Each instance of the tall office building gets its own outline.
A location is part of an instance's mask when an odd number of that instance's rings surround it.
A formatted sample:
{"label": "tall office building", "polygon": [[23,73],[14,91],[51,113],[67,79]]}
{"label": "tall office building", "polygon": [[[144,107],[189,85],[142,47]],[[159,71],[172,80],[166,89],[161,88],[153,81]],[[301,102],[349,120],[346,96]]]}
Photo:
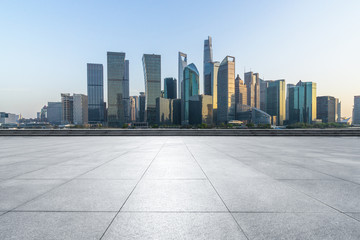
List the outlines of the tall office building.
{"label": "tall office building", "polygon": [[181,85],[182,87],[183,76],[184,70],[187,65],[187,54],[180,52],[178,54],[178,90],[178,96],[179,98],[182,96],[182,92]]}
{"label": "tall office building", "polygon": [[184,72],[184,79],[182,83],[182,90],[183,88],[181,99],[181,109],[182,107],[181,116],[181,120],[182,124],[189,124],[189,101],[190,97],[195,95],[199,95],[199,73],[196,67],[193,63],[192,63],[185,67]]}
{"label": "tall office building", "polygon": [[139,97],[137,96],[130,96],[129,99],[130,116],[130,120],[131,122],[135,122],[138,121],[139,115]]}
{"label": "tall office building", "polygon": [[323,123],[332,123],[337,121],[337,99],[331,96],[320,96],[318,97],[317,98],[317,119],[321,119]]}
{"label": "tall office building", "polygon": [[161,96],[161,56],[153,54],[144,54],[142,59],[143,63],[144,76],[145,86],[145,111],[146,121],[150,124],[156,123],[156,99]]}
{"label": "tall office building", "polygon": [[213,113],[212,100],[212,96],[208,95],[194,95],[189,98],[189,122],[191,125],[195,125],[204,123],[205,124],[212,125],[213,123]]}
{"label": "tall office building", "polygon": [[235,119],[235,62],[235,58],[227,55],[221,63],[218,70],[218,75],[217,80],[218,84],[217,91],[217,119],[218,123],[226,123],[230,121]]}
{"label": "tall office building", "polygon": [[91,124],[104,123],[104,112],[105,114],[104,105],[104,101],[103,78],[103,64],[95,64],[87,63],[87,83],[88,105],[88,122]]}
{"label": "tall office building", "polygon": [[145,122],[145,94],[144,92],[140,92],[139,99],[139,120],[136,120],[140,122]]}
{"label": "tall office building", "polygon": [[283,125],[283,123],[286,117],[286,109],[285,88],[285,80],[281,79],[283,80],[267,81],[266,96],[266,113],[268,113],[273,119],[277,119],[272,123],[278,125]]}
{"label": "tall office building", "polygon": [[129,62],[128,60],[125,60],[125,53],[121,52],[107,52],[107,64],[108,86],[108,125],[111,127],[120,127],[125,123],[129,121]]}
{"label": "tall office building", "polygon": [[236,104],[247,105],[247,90],[246,86],[243,81],[238,74],[235,80],[235,100]]}
{"label": "tall office building", "polygon": [[316,83],[310,82],[304,82],[300,81],[294,86],[288,85],[288,89],[289,93],[288,95],[289,101],[288,99],[289,116],[288,123],[295,123],[299,122],[311,124],[316,118],[316,111],[317,113],[316,107],[317,103],[316,102]]}
{"label": "tall office building", "polygon": [[258,73],[248,72],[244,74],[245,76],[245,84],[247,87],[247,104],[252,107],[254,107],[260,109],[260,80],[259,75]]}
{"label": "tall office building", "polygon": [[77,125],[83,125],[88,123],[88,96],[83,94],[73,94],[73,123]]}
{"label": "tall office building", "polygon": [[293,84],[287,84],[286,97],[286,120],[289,120],[289,111],[290,113],[289,108],[289,93],[291,88],[295,87],[295,85]]}
{"label": "tall office building", "polygon": [[266,81],[262,79],[260,79],[260,110],[267,112],[266,111],[266,101],[267,97],[266,94],[267,93],[268,81]]}
{"label": "tall office building", "polygon": [[173,106],[172,107],[173,102],[172,99],[169,99],[160,97],[156,99],[156,123],[160,125],[165,125],[163,124],[171,125],[172,123],[172,119],[173,113],[172,115],[173,108],[172,110]]}
{"label": "tall office building", "polygon": [[355,124],[360,124],[360,96],[354,96],[354,101],[352,123]]}
{"label": "tall office building", "polygon": [[177,97],[177,80],[174,78],[165,78],[164,81],[164,98],[171,99],[176,99]]}
{"label": "tall office building", "polygon": [[212,39],[209,35],[208,39],[204,40],[204,52],[203,65],[204,69],[203,73],[204,83],[204,94],[207,95],[212,95],[211,92],[212,94],[211,88],[212,90],[212,77],[211,77],[213,57],[212,44]]}
{"label": "tall office building", "polygon": [[340,122],[341,120],[341,103],[339,99],[337,98],[335,98],[335,113],[336,111],[335,120],[336,122]]}
{"label": "tall office building", "polygon": [[61,124],[62,120],[62,102],[48,102],[47,111],[47,120],[50,124],[59,125]]}
{"label": "tall office building", "polygon": [[68,93],[63,93],[61,94],[62,112],[62,124],[72,124],[73,122],[73,96],[72,96]]}

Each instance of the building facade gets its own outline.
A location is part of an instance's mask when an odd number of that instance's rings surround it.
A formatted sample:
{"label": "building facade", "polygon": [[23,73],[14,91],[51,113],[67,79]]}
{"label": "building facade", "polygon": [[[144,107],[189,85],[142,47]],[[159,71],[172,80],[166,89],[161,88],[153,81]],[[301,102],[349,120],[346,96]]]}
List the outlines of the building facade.
{"label": "building facade", "polygon": [[171,99],[176,99],[177,97],[177,80],[174,78],[165,78],[164,81],[164,98]]}
{"label": "building facade", "polygon": [[284,121],[286,118],[286,109],[285,88],[285,80],[281,79],[283,80],[267,81],[266,96],[266,108],[265,112],[267,113],[274,118],[275,116],[276,122],[275,120],[276,125],[283,125]]}
{"label": "building facade", "polygon": [[187,54],[180,52],[178,54],[178,86],[177,88],[178,92],[177,96],[180,97],[182,96],[182,91],[181,86],[182,88],[182,82],[184,78],[183,77],[184,70],[187,65]]}
{"label": "building facade", "polygon": [[227,123],[230,121],[235,119],[235,58],[227,55],[221,63],[218,70],[217,85],[218,85],[217,90],[217,123]]}
{"label": "building facade", "polygon": [[212,70],[213,54],[212,47],[212,39],[209,35],[208,39],[204,40],[204,48],[203,65],[204,69],[203,73],[204,83],[204,94],[207,95],[212,95],[212,78],[211,74]]}
{"label": "building facade", "polygon": [[68,93],[63,93],[61,94],[62,112],[62,124],[73,124],[73,96],[72,96]]}
{"label": "building facade", "polygon": [[247,85],[247,104],[252,107],[254,107],[260,109],[260,80],[259,75],[258,73],[248,72],[244,74],[245,82],[246,87]]}
{"label": "building facade", "polygon": [[213,123],[213,113],[212,100],[212,96],[208,95],[194,95],[196,96],[191,96],[189,100],[189,124],[193,125],[204,124],[212,125]]}
{"label": "building facade", "polygon": [[145,115],[146,121],[150,124],[156,123],[156,99],[161,96],[161,56],[153,54],[144,54],[142,59],[143,65],[144,74],[145,90]]}
{"label": "building facade", "polygon": [[88,96],[83,94],[73,94],[73,123],[77,125],[83,125],[88,123]]}
{"label": "building facade", "polygon": [[288,96],[288,100],[289,116],[288,123],[297,123],[299,122],[311,124],[312,122],[316,120],[316,109],[317,105],[316,100],[316,83],[310,82],[304,82],[300,81],[295,85],[288,85],[288,89],[289,93]]}
{"label": "building facade", "polygon": [[103,78],[103,64],[95,64],[87,63],[87,83],[88,105],[88,122],[91,124],[103,124],[105,120],[104,117],[105,110],[104,109],[104,101]]}
{"label": "building facade", "polygon": [[356,125],[360,124],[360,96],[354,96],[354,104],[353,109],[352,124],[356,124]]}
{"label": "building facade", "polygon": [[144,92],[140,92],[139,99],[139,120],[136,120],[140,122],[145,122],[145,94]]}
{"label": "building facade", "polygon": [[108,88],[108,116],[107,118],[108,122],[108,126],[113,127],[121,127],[125,123],[129,121],[129,61],[125,59],[125,53],[121,52],[107,52],[107,66]]}
{"label": "building facade", "polygon": [[336,122],[337,114],[337,105],[336,98],[335,98],[331,96],[321,96],[317,97],[317,119],[321,119],[323,123],[331,123]]}
{"label": "building facade", "polygon": [[235,100],[236,104],[248,105],[247,104],[247,90],[246,86],[243,81],[238,74],[235,80]]}
{"label": "building facade", "polygon": [[48,102],[47,111],[47,121],[51,124],[56,125],[60,125],[62,121],[62,102]]}
{"label": "building facade", "polygon": [[171,125],[172,123],[172,119],[173,113],[172,115],[173,107],[172,105],[173,103],[172,99],[169,99],[160,97],[156,99],[156,123],[160,125]]}
{"label": "building facade", "polygon": [[196,67],[193,63],[192,63],[185,67],[184,72],[184,79],[182,83],[182,87],[181,106],[182,110],[181,111],[181,121],[183,125],[185,125],[189,124],[189,101],[190,97],[195,95],[199,95],[199,73]]}

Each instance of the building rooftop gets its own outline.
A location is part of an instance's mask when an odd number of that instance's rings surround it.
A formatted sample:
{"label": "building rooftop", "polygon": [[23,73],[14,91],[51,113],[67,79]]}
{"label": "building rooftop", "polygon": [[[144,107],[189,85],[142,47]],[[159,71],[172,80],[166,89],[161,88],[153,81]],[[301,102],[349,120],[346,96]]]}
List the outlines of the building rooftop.
{"label": "building rooftop", "polygon": [[310,137],[0,137],[0,239],[290,239],[360,239],[360,138]]}

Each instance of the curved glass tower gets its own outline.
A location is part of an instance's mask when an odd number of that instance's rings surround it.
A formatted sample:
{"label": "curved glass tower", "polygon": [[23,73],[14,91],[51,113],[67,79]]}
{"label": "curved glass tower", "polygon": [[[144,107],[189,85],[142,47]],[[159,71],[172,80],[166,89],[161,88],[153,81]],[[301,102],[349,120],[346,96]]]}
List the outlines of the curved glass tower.
{"label": "curved glass tower", "polygon": [[182,89],[183,89],[181,97],[181,107],[182,109],[181,114],[182,124],[189,124],[189,101],[190,97],[195,95],[199,95],[199,74],[198,70],[195,65],[192,63],[184,68],[184,79],[182,82]]}
{"label": "curved glass tower", "polygon": [[187,65],[187,54],[180,52],[178,54],[178,90],[178,95],[176,96],[181,97],[182,95],[182,90],[181,85],[182,87],[183,76],[184,70]]}

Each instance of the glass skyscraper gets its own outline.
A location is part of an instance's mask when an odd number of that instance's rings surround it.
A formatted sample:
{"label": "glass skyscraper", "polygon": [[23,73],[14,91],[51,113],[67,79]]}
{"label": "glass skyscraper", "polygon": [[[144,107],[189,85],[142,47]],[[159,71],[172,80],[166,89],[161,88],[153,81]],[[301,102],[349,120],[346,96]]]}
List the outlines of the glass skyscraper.
{"label": "glass skyscraper", "polygon": [[182,92],[181,85],[182,87],[183,76],[184,70],[187,65],[187,54],[180,52],[178,54],[178,90],[178,96],[179,98],[182,96]]}
{"label": "glass skyscraper", "polygon": [[87,63],[87,83],[88,105],[88,122],[91,124],[104,123],[104,102],[103,79],[103,64],[95,64]]}
{"label": "glass skyscraper", "polygon": [[165,78],[164,81],[164,98],[171,99],[176,99],[177,97],[177,80],[174,78]]}
{"label": "glass skyscraper", "polygon": [[269,115],[273,117],[274,115],[276,118],[276,125],[283,125],[286,115],[285,110],[286,112],[285,91],[285,80],[281,79],[283,80],[269,81],[265,81],[267,82],[266,95],[266,111]]}
{"label": "glass skyscraper", "polygon": [[305,82],[299,81],[296,86],[292,85],[288,85],[288,91],[289,91],[288,95],[289,123],[294,123],[301,122],[311,124],[316,118],[316,111],[317,113],[316,107],[317,103],[316,102],[316,83],[310,82]]}
{"label": "glass skyscraper", "polygon": [[153,54],[144,54],[142,59],[143,65],[144,76],[145,88],[145,109],[146,121],[150,124],[156,123],[156,99],[161,96],[161,56]]}
{"label": "glass skyscraper", "polygon": [[204,40],[204,52],[203,65],[204,69],[203,73],[204,79],[204,94],[207,95],[212,95],[212,74],[211,76],[212,68],[213,57],[212,44],[212,39],[209,35],[208,39]]}
{"label": "glass skyscraper", "polygon": [[107,52],[107,64],[108,86],[108,125],[111,127],[120,127],[125,123],[129,121],[129,61],[125,59],[125,53],[121,52]]}
{"label": "glass skyscraper", "polygon": [[254,107],[260,109],[260,80],[259,75],[258,73],[248,72],[244,74],[245,82],[246,87],[247,85],[247,104],[252,107]]}
{"label": "glass skyscraper", "polygon": [[218,70],[218,74],[217,81],[218,85],[217,90],[217,119],[218,123],[226,123],[230,121],[235,119],[235,62],[235,58],[227,55],[221,63]]}
{"label": "glass skyscraper", "polygon": [[181,109],[182,107],[181,116],[181,120],[182,124],[189,124],[189,101],[190,97],[195,95],[199,95],[199,74],[198,70],[195,65],[192,63],[184,68],[184,79],[182,83],[182,90],[183,88],[181,99]]}

